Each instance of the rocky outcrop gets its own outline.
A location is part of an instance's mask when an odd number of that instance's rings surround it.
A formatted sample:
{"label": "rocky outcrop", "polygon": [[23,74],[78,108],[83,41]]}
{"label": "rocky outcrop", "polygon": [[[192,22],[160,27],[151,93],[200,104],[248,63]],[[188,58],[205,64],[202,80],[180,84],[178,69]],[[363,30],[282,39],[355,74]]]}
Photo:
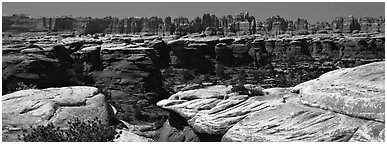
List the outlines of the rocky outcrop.
{"label": "rocky outcrop", "polygon": [[250,97],[246,95],[238,95],[234,93],[227,94],[232,88],[220,85],[218,86],[211,86],[203,89],[191,90],[180,92],[173,95],[167,100],[163,100],[157,103],[157,105],[174,112],[185,118],[190,126],[193,128],[194,132],[200,135],[215,136],[213,137],[220,136],[226,133],[228,129],[232,127],[236,123],[241,120],[245,117],[251,112],[259,110],[268,109],[271,107],[281,103],[280,101],[267,102],[265,101],[260,101],[261,97]]}
{"label": "rocky outcrop", "polygon": [[175,40],[168,42],[172,49],[171,60],[172,67],[173,66],[180,67],[189,69],[194,70],[200,73],[206,73],[211,72],[214,68],[214,67],[209,58],[205,57],[208,56],[214,55],[214,49],[212,49],[207,45],[209,44],[201,43],[196,43],[188,45],[187,44],[189,40],[179,39],[180,40]]}
{"label": "rocky outcrop", "polygon": [[254,66],[259,68],[264,67],[272,67],[271,60],[272,62],[272,55],[268,52],[267,51],[265,47],[265,43],[263,39],[257,39],[252,42],[252,47],[249,52],[249,55],[253,57],[253,62]]}
{"label": "rocky outcrop", "polygon": [[165,68],[169,66],[170,62],[170,53],[171,49],[164,41],[160,40],[154,40],[150,42],[149,45],[150,48],[154,48],[157,52],[157,57],[158,61],[156,61],[156,66],[160,68]]}
{"label": "rocky outcrop", "polygon": [[229,46],[230,50],[231,48],[233,53],[234,65],[236,66],[240,66],[250,64],[253,60],[253,58],[248,54],[250,47],[250,45],[248,44],[232,44]]}
{"label": "rocky outcrop", "polygon": [[215,59],[218,64],[223,64],[227,66],[232,66],[234,61],[233,60],[233,56],[232,49],[231,49],[224,43],[218,43],[215,48],[216,58],[217,59]]}
{"label": "rocky outcrop", "polygon": [[173,112],[170,112],[169,116],[169,120],[166,121],[163,126],[158,132],[159,134],[158,142],[200,142],[200,140],[198,136],[194,133],[191,127],[187,124],[186,120],[177,114]]}
{"label": "rocky outcrop", "polygon": [[67,122],[77,118],[84,120],[92,120],[96,117],[104,123],[107,123],[114,118],[112,110],[105,97],[103,94],[98,93],[98,89],[94,87],[80,86],[75,86],[73,87],[49,88],[40,90],[32,89],[19,91],[2,96],[2,121],[3,141],[18,141],[17,135],[22,133],[22,129],[28,129],[32,126],[43,125],[50,123],[63,128],[67,128]]}
{"label": "rocky outcrop", "polygon": [[[249,141],[254,142],[277,141],[384,141],[384,108],[385,104],[384,99],[384,62],[378,62],[353,68],[341,69],[327,73],[316,79],[301,84],[293,88],[273,88],[263,90],[263,96],[255,96],[241,95],[230,92],[231,87],[221,86],[212,86],[200,89],[179,92],[173,95],[168,99],[158,102],[157,105],[178,114],[186,119],[188,124],[192,127],[194,132],[200,137],[204,135],[211,137],[217,137],[219,141]],[[252,85],[244,85],[249,89],[254,89]]]}
{"label": "rocky outcrop", "polygon": [[43,54],[39,54],[31,53],[29,54],[25,54],[21,55],[19,54],[3,55],[2,59],[3,71],[3,92],[12,91],[13,88],[15,88],[17,84],[23,82],[28,85],[29,84],[33,84],[41,88],[53,86],[64,86],[69,83],[68,79],[68,75],[66,72],[66,63],[56,58],[51,58]]}
{"label": "rocky outcrop", "polygon": [[326,109],[334,112],[370,120],[384,122],[385,117],[384,113],[385,103],[384,101],[385,97],[385,78],[384,74],[385,70],[384,66],[385,62],[377,62],[368,64],[353,68],[348,68],[329,72],[321,76],[317,79],[313,81],[309,81],[308,84],[300,89],[301,102],[306,105],[323,109]]}
{"label": "rocky outcrop", "polygon": [[299,91],[299,96],[295,97],[286,97],[286,103],[272,110],[255,112],[236,124],[223,136],[222,141],[369,141],[385,141],[384,134],[384,88],[384,62],[379,62],[352,68],[336,70],[323,75],[317,79],[303,83],[295,87],[292,91]]}

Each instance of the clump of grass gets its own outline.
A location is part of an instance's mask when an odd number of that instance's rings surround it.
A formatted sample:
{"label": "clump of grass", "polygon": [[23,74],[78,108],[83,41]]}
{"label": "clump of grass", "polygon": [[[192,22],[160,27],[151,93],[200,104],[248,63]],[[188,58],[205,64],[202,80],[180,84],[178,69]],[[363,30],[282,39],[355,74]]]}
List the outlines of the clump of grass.
{"label": "clump of grass", "polygon": [[77,118],[75,120],[67,123],[69,125],[69,129],[67,130],[60,129],[60,127],[54,126],[51,122],[47,125],[40,125],[35,127],[31,127],[32,131],[28,132],[27,130],[23,130],[23,132],[28,134],[23,134],[23,138],[19,135],[19,140],[23,140],[26,142],[108,142],[113,141],[117,133],[114,126],[109,126],[102,123],[102,121],[95,118],[94,120],[82,121]]}

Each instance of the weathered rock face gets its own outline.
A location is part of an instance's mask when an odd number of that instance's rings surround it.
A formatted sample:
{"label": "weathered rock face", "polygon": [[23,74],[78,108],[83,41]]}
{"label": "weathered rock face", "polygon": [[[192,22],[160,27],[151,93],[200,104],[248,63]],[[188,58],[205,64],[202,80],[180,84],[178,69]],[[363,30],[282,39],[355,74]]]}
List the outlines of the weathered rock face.
{"label": "weathered rock face", "polygon": [[212,86],[200,89],[179,92],[173,95],[168,99],[158,102],[157,105],[178,114],[186,119],[188,124],[192,127],[194,132],[200,137],[203,135],[215,137],[219,137],[218,141],[249,141],[253,142],[274,141],[384,141],[384,102],[384,62],[378,62],[353,68],[341,69],[327,73],[316,79],[301,84],[292,89],[293,92],[286,88],[275,88],[263,90],[264,96],[255,96],[239,95],[235,93],[229,93],[232,87],[220,86]]}
{"label": "weathered rock face", "polygon": [[323,75],[318,79],[306,82],[295,87],[294,90],[300,91],[300,97],[288,98],[286,104],[279,106],[272,110],[255,112],[236,124],[223,136],[222,141],[384,141],[384,88],[384,62],[379,62],[353,68],[336,70]]}
{"label": "weathered rock face", "polygon": [[[241,121],[236,124],[223,136],[222,141],[233,141],[256,142],[271,142],[308,141],[348,141],[352,138],[353,134],[359,130],[359,126],[365,124],[367,125],[375,122],[368,122],[364,120],[337,114],[333,112],[302,106],[304,105],[299,105],[293,102],[290,102],[267,111],[260,111],[253,113]],[[373,131],[376,130],[377,134],[383,131],[374,128],[378,127],[372,127]],[[383,141],[378,135],[375,136],[378,141]],[[373,141],[373,139],[368,139],[368,141]]]}
{"label": "weathered rock face", "polygon": [[233,44],[229,46],[230,50],[231,48],[233,52],[234,65],[237,66],[246,65],[252,62],[253,60],[253,58],[248,54],[250,47],[250,45],[248,44]]}
{"label": "weathered rock face", "polygon": [[173,41],[169,41],[168,44],[171,48],[172,51],[170,52],[171,60],[171,65],[177,67],[183,67],[184,56],[184,52],[183,50],[186,45],[186,42],[183,40],[171,40]]}
{"label": "weathered rock face", "polygon": [[12,55],[3,55],[2,59],[3,69],[3,92],[10,90],[15,87],[16,87],[17,83],[23,82],[26,84],[32,84],[36,85],[41,88],[53,86],[63,86],[68,84],[68,75],[66,72],[66,67],[65,62],[61,61],[56,58],[51,58],[43,54],[22,54],[24,55],[14,54],[16,55],[10,54]]}
{"label": "weathered rock face", "polygon": [[167,100],[163,100],[157,103],[157,105],[174,112],[187,119],[188,123],[193,129],[196,133],[200,135],[215,136],[221,136],[226,133],[229,128],[230,128],[236,123],[241,120],[245,117],[251,112],[259,110],[267,109],[281,103],[278,101],[269,102],[265,101],[260,101],[261,97],[248,97],[247,95],[227,94],[227,92],[231,90],[231,87],[221,86],[213,86],[202,89],[179,92],[173,95]]}
{"label": "weathered rock face", "polygon": [[[377,54],[382,52],[381,51],[380,47],[375,46],[377,45],[368,44],[369,39],[368,38],[358,37],[360,38],[356,38],[346,39],[342,41],[342,45],[344,46],[343,54],[344,52],[343,59],[374,59],[383,58],[383,55],[379,55]],[[381,39],[380,39],[381,41],[383,40]]]}
{"label": "weathered rock face", "polygon": [[215,57],[215,47],[219,42],[219,38],[217,37],[211,37],[207,38],[200,38],[195,41],[196,44],[206,44],[206,47],[199,48],[199,49],[204,55],[209,56],[213,58]]}
{"label": "weathered rock face", "polygon": [[341,50],[340,52],[340,47],[333,42],[335,41],[328,39],[323,40],[313,41],[313,43],[311,49],[311,55],[314,60],[321,61],[338,61],[341,59],[340,54],[342,54]]}
{"label": "weathered rock face", "polygon": [[265,43],[266,50],[270,53],[273,53],[273,51],[275,47],[275,41],[270,39],[268,40],[266,40]]}
{"label": "weathered rock face", "polygon": [[254,66],[259,68],[262,67],[272,67],[271,63],[272,55],[269,53],[267,51],[265,47],[265,43],[263,39],[257,39],[252,42],[252,47],[249,52],[249,53],[253,58],[254,59],[253,62]]}
{"label": "weathered rock face", "polygon": [[203,43],[196,43],[188,45],[186,40],[180,40],[182,39],[178,40],[170,41],[169,44],[172,48],[171,61],[172,66],[173,66],[190,69],[195,70],[200,73],[207,73],[213,70],[215,68],[214,67],[210,60],[211,55],[214,55],[214,50],[210,48],[207,44]]}
{"label": "weathered rock face", "polygon": [[232,49],[231,49],[224,43],[220,43],[218,44],[217,44],[215,48],[216,58],[216,62],[219,64],[223,64],[227,66],[232,66],[233,62],[234,62],[233,59]]}
{"label": "weathered rock face", "polygon": [[304,104],[352,116],[371,120],[384,122],[385,117],[384,113],[385,103],[384,101],[385,97],[385,78],[384,74],[385,70],[384,66],[385,62],[376,62],[374,63],[368,64],[353,68],[343,69],[326,73],[314,81],[310,81],[306,86],[302,87],[300,91],[301,101]]}
{"label": "weathered rock face", "polygon": [[312,59],[309,52],[308,48],[308,44],[305,39],[297,39],[290,42],[290,47],[286,49],[286,60],[291,63],[292,62],[310,62]]}
{"label": "weathered rock face", "polygon": [[97,117],[97,118],[105,123],[107,123],[114,118],[112,110],[110,106],[107,102],[104,95],[98,93],[98,89],[93,87],[79,86],[75,86],[73,87],[49,88],[40,90],[32,89],[19,91],[2,96],[2,121],[3,141],[18,141],[17,134],[22,134],[22,129],[29,129],[30,126],[43,125],[50,123],[64,128],[67,127],[67,122],[77,118],[84,120],[92,120]]}
{"label": "weathered rock face", "polygon": [[152,48],[145,48],[141,47],[135,48],[117,47],[113,43],[114,47],[103,47],[101,50],[101,58],[104,65],[104,70],[95,72],[94,77],[96,82],[102,85],[116,89],[126,89],[126,90],[137,87],[144,90],[157,92],[161,91],[162,83],[162,79],[160,71],[156,67],[154,62],[157,58],[155,50]]}
{"label": "weathered rock face", "polygon": [[164,41],[160,40],[154,40],[149,43],[149,47],[153,48],[157,51],[158,57],[158,61],[156,61],[156,66],[160,68],[165,68],[169,66],[170,60],[170,53],[171,49]]}

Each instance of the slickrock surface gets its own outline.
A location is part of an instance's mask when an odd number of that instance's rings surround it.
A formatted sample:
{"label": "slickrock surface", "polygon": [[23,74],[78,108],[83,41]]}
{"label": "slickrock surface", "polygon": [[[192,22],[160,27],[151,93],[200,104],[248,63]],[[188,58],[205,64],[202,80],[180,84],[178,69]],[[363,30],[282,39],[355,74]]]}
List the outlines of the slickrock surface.
{"label": "slickrock surface", "polygon": [[62,127],[67,127],[67,121],[71,121],[75,118],[79,118],[81,120],[92,120],[96,117],[106,123],[113,117],[113,112],[104,95],[98,93],[98,89],[94,87],[80,86],[74,86],[72,87],[53,88],[41,89],[43,90],[32,89],[19,91],[2,96],[2,121],[3,141],[18,141],[17,134],[21,134],[21,129],[29,129],[30,126],[34,126],[47,124],[51,122],[55,125]]}
{"label": "slickrock surface", "polygon": [[348,115],[353,117],[357,117],[372,120],[383,122],[385,121],[385,72],[385,68],[384,66],[385,62],[376,62],[374,63],[368,64],[352,68],[347,68],[329,72],[321,76],[310,83],[309,83],[300,89],[301,102],[306,105],[320,108],[339,113]]}
{"label": "slickrock surface", "polygon": [[168,99],[158,102],[157,105],[176,113],[185,118],[195,133],[222,136],[221,141],[250,141],[254,142],[275,141],[385,141],[384,106],[385,106],[384,93],[384,62],[375,62],[373,63],[352,68],[340,69],[325,74],[316,79],[301,84],[293,88],[275,88],[263,90],[265,96],[255,96],[239,95],[235,93],[230,93],[231,86],[227,87],[221,85],[179,92],[173,95]]}
{"label": "slickrock surface", "polygon": [[[222,85],[218,85],[196,90],[191,90],[177,93],[173,95],[167,100],[163,100],[157,103],[157,105],[177,113],[187,119],[189,124],[193,128],[195,132],[200,133],[219,135],[225,134],[229,128],[252,112],[271,108],[283,103],[279,99],[271,101],[264,101],[265,97],[250,97],[246,95],[238,95],[234,93],[227,94],[227,91],[231,91],[231,87],[227,87]],[[274,97],[278,92],[274,91],[266,93]]]}

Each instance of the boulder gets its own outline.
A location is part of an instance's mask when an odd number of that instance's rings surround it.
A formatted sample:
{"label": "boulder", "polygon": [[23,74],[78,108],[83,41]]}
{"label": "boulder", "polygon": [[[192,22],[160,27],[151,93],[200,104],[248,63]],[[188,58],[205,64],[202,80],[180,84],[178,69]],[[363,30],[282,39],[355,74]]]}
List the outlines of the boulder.
{"label": "boulder", "polygon": [[22,129],[30,129],[30,126],[44,125],[51,123],[62,128],[68,128],[67,122],[76,118],[87,121],[96,118],[104,123],[109,123],[109,120],[112,120],[114,115],[110,106],[107,102],[104,95],[98,93],[98,89],[94,87],[80,86],[75,86],[71,87],[53,88],[41,89],[43,90],[34,89],[22,90],[2,96],[2,123],[3,141],[18,141],[17,136],[18,134],[22,134]]}

